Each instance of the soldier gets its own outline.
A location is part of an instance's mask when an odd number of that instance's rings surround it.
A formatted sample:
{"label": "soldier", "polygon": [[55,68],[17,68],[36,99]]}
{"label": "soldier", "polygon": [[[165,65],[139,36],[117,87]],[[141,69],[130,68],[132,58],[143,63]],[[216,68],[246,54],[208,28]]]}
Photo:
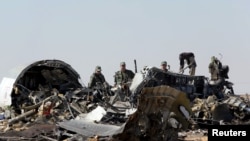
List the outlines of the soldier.
{"label": "soldier", "polygon": [[167,66],[167,62],[166,61],[162,61],[161,64],[161,69],[165,72],[167,72],[168,71]]}
{"label": "soldier", "polygon": [[129,91],[130,82],[131,84],[133,77],[134,79],[135,73],[133,71],[126,69],[126,65],[125,62],[121,62],[120,65],[120,70],[115,73],[114,78],[114,87],[118,88],[115,95],[111,101],[112,105],[115,101],[119,100],[117,101],[127,101],[130,94],[130,89]]}
{"label": "soldier", "polygon": [[[187,67],[189,68],[189,74],[191,75],[195,75],[195,72],[197,65],[196,63],[194,54],[191,52],[184,52],[179,55],[180,65],[180,72],[182,72],[182,74]],[[184,68],[185,62],[184,62],[185,60],[188,66]]]}
{"label": "soldier", "polygon": [[208,69],[209,67],[209,72],[211,75],[211,80],[213,80],[214,81],[219,79],[219,71],[221,67],[221,64],[219,60],[214,56],[211,57],[211,62],[209,64]]}
{"label": "soldier", "polygon": [[88,84],[88,87],[93,89],[94,88],[98,86],[98,84],[102,84],[101,85],[105,83],[106,83],[106,81],[104,75],[100,72],[102,71],[101,66],[96,66],[95,71],[92,75],[91,74],[90,80]]}
{"label": "soldier", "polygon": [[135,75],[133,71],[126,69],[126,64],[125,62],[121,62],[120,65],[120,70],[115,73],[114,80],[114,86],[121,85],[123,85],[129,82],[131,82],[134,76]]}
{"label": "soldier", "polygon": [[208,69],[209,67],[209,72],[211,75],[211,80],[215,80],[213,81],[220,79],[220,78],[227,79],[229,78],[228,75],[229,68],[228,65],[222,65],[221,61],[219,60],[214,56],[211,57],[211,62],[209,64]]}

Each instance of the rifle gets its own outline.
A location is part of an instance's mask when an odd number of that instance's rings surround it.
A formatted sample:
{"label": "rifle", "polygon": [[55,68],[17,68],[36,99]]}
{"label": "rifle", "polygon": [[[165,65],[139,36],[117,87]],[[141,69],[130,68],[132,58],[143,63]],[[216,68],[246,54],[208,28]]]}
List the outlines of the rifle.
{"label": "rifle", "polygon": [[135,59],[134,59],[135,71],[136,74],[137,72],[137,64]]}

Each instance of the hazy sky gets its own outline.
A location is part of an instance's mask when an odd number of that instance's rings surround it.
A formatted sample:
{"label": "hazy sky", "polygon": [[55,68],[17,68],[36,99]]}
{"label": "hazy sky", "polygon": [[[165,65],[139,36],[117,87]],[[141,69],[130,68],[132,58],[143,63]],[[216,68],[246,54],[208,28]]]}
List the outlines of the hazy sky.
{"label": "hazy sky", "polygon": [[1,66],[0,73],[0,78],[7,76],[12,76],[14,72],[24,66],[39,60],[50,59],[56,59],[64,61],[69,64],[79,73],[84,84],[87,85],[96,65],[101,65],[105,76],[109,83],[113,85],[113,75],[119,68],[119,63],[124,60],[127,64],[127,68],[134,71],[134,64],[133,59],[137,60],[138,71],[144,66],[154,66],[159,67],[161,61],[166,60],[171,67],[171,71],[178,71],[179,65],[178,55],[182,52],[189,51],[195,53],[197,64],[197,75],[203,75],[210,77],[208,70],[208,66],[211,56],[215,56],[221,58],[222,64],[230,66],[229,78],[234,84],[235,93],[250,93],[250,65],[249,61],[250,45],[250,0],[212,0],[206,1],[190,0],[186,1],[162,0],[95,0],[40,0],[40,1],[28,0],[0,1],[0,45],[1,49],[0,62]]}

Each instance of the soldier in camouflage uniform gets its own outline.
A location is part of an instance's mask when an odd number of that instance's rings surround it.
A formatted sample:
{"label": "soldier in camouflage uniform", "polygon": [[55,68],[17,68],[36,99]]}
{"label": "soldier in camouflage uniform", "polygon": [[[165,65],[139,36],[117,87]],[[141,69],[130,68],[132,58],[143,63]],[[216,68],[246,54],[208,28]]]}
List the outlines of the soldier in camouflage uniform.
{"label": "soldier in camouflage uniform", "polygon": [[121,62],[120,65],[120,70],[115,73],[114,78],[114,87],[118,88],[114,97],[111,101],[112,105],[114,102],[118,100],[119,101],[127,101],[130,94],[130,92],[129,87],[131,82],[135,75],[133,71],[126,69],[126,65],[125,62]]}
{"label": "soldier in camouflage uniform", "polygon": [[115,73],[114,80],[114,86],[126,84],[126,83],[131,82],[134,76],[135,75],[133,71],[126,69],[126,65],[125,62],[121,62],[120,65],[120,70]]}
{"label": "soldier in camouflage uniform", "polygon": [[220,71],[222,67],[222,65],[220,61],[214,56],[211,57],[211,62],[209,64],[208,69],[209,67],[209,72],[211,75],[211,80],[213,80],[214,81],[219,79],[220,77]]}
{"label": "soldier in camouflage uniform", "polygon": [[101,85],[105,83],[106,81],[104,75],[101,73],[102,69],[101,71],[101,66],[96,66],[95,71],[92,75],[91,74],[90,80],[88,84],[88,87],[93,89],[94,88],[97,86],[99,85],[97,84],[101,84]]}
{"label": "soldier in camouflage uniform", "polygon": [[168,71],[167,66],[167,62],[166,61],[162,61],[161,64],[161,69],[165,72],[167,72]]}

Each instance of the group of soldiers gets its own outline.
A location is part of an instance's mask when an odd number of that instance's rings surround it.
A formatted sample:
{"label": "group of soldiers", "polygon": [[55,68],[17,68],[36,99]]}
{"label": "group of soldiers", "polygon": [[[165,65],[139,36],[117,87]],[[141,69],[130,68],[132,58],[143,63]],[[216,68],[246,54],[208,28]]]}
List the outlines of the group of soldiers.
{"label": "group of soldiers", "polygon": [[[114,87],[118,86],[119,85],[123,84],[122,86],[128,86],[124,84],[126,84],[126,83],[131,82],[134,77],[135,73],[133,71],[126,68],[126,64],[125,62],[121,62],[120,65],[120,70],[115,73],[114,78]],[[90,80],[88,84],[88,87],[93,89],[96,85],[96,84],[100,83],[103,84],[107,83],[104,76],[101,72],[102,70],[101,71],[101,66],[96,66],[95,71],[92,75],[91,74]]]}
{"label": "group of soldiers", "polygon": [[[222,65],[221,61],[217,58],[214,56],[211,57],[211,62],[209,63],[208,68],[210,75],[210,80],[213,81],[217,81],[217,80],[226,78],[226,79],[230,78],[228,76],[229,67],[226,65]],[[180,69],[179,67],[180,73],[183,73],[186,68],[189,68],[189,75],[193,76],[195,73],[197,65],[195,60],[195,56],[194,53],[190,52],[184,52],[179,55],[180,65]],[[188,66],[184,67],[185,63],[185,61],[187,65]]]}
{"label": "group of soldiers", "polygon": [[[189,68],[189,75],[193,76],[195,73],[197,65],[195,60],[195,56],[194,53],[190,52],[183,52],[179,54],[180,67],[179,69],[180,73],[184,73],[184,70],[188,68]],[[126,68],[126,64],[125,62],[121,62],[120,65],[120,70],[115,73],[114,78],[114,87],[119,86],[117,85],[125,84],[131,82],[135,75],[135,74],[133,71]],[[215,56],[211,56],[211,61],[208,67],[209,68],[209,72],[211,75],[211,80],[213,80],[214,81],[219,79],[221,75],[222,65],[222,64]],[[88,85],[88,87],[93,89],[98,83],[103,84],[108,84],[106,81],[104,76],[101,71],[102,71],[101,66],[96,66],[95,71],[91,76]],[[164,71],[168,71],[168,66],[167,61],[162,61],[161,64],[161,69]],[[188,66],[184,67],[186,63],[187,65]],[[227,74],[225,77],[228,78]],[[123,85],[121,86],[125,86],[127,85]]]}

